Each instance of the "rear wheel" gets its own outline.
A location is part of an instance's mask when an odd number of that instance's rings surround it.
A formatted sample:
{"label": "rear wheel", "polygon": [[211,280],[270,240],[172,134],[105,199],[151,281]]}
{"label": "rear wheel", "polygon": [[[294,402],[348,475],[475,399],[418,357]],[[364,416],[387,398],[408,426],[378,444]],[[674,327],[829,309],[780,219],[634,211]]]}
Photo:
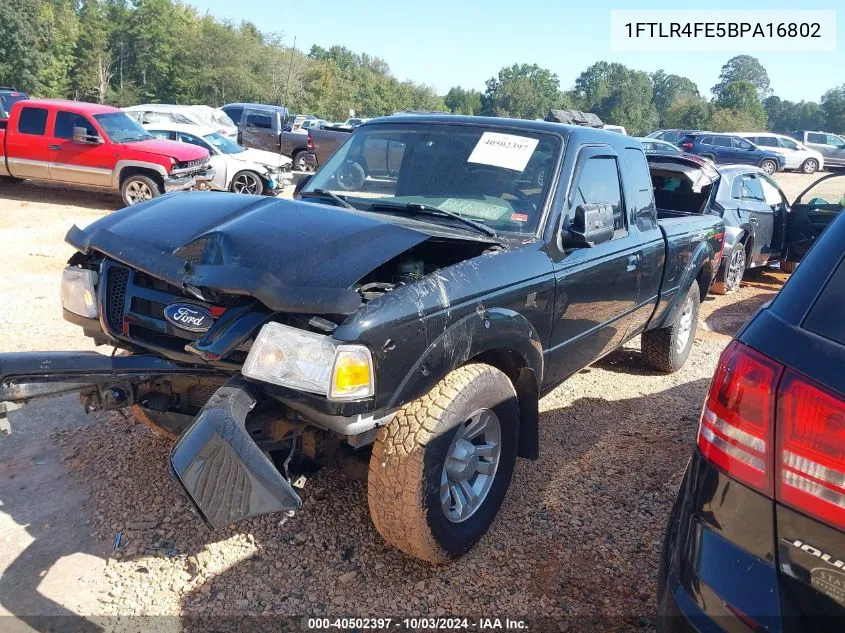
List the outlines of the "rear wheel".
{"label": "rear wheel", "polygon": [[314,170],[313,166],[307,159],[307,151],[303,150],[299,150],[301,151],[295,152],[292,158],[293,162],[293,169],[297,171],[309,172]]}
{"label": "rear wheel", "polygon": [[133,174],[125,178],[121,187],[121,195],[125,205],[129,206],[155,198],[162,194],[160,186],[151,177],[141,174]]}
{"label": "rear wheel", "polygon": [[771,175],[777,171],[778,167],[776,161],[770,159],[766,159],[761,162],[760,167],[766,174]]}
{"label": "rear wheel", "polygon": [[519,428],[519,412],[514,385],[502,371],[485,364],[469,364],[451,372],[423,397],[402,407],[387,427],[380,430],[373,448],[368,477],[368,501],[373,524],[388,543],[410,555],[434,563],[442,563],[465,553],[483,536],[496,516],[509,485],[515,463]]}
{"label": "rear wheel", "polygon": [[647,363],[654,368],[667,373],[672,373],[680,369],[685,362],[691,350],[697,329],[700,300],[699,287],[697,281],[693,281],[692,285],[685,298],[672,324],[666,327],[644,332],[641,338],[641,350]]}
{"label": "rear wheel", "polygon": [[366,177],[365,171],[359,163],[352,161],[346,161],[339,169],[335,177],[337,183],[340,188],[346,191],[351,191],[358,190],[364,184]]}
{"label": "rear wheel", "polygon": [[739,242],[733,249],[728,257],[724,259],[712,288],[714,293],[723,295],[738,289],[745,273],[746,261],[745,245]]}
{"label": "rear wheel", "polygon": [[230,185],[230,189],[233,193],[253,195],[262,195],[264,191],[264,181],[254,172],[245,170],[235,174]]}
{"label": "rear wheel", "polygon": [[801,170],[803,173],[810,174],[815,173],[818,169],[819,165],[816,159],[809,158],[804,161],[801,166]]}

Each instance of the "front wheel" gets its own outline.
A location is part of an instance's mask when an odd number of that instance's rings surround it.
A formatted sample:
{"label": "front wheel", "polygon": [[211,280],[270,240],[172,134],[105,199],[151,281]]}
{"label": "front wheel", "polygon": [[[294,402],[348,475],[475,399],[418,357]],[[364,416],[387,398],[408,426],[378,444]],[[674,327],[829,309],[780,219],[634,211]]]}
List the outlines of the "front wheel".
{"label": "front wheel", "polygon": [[815,173],[818,169],[819,165],[816,159],[809,158],[804,161],[801,166],[801,171],[807,174],[811,174]]}
{"label": "front wheel", "polygon": [[693,282],[672,324],[666,327],[644,332],[641,338],[641,350],[647,363],[654,368],[667,373],[672,373],[680,369],[685,362],[691,350],[697,329],[700,301],[699,287],[697,281]]}
{"label": "front wheel", "polygon": [[497,514],[509,485],[515,464],[519,429],[519,409],[513,384],[503,372],[489,365],[476,363],[463,366],[451,372],[423,397],[402,407],[388,425],[380,430],[374,445],[368,473],[368,503],[373,524],[387,542],[409,555],[437,564],[464,554],[483,536]]}
{"label": "front wheel", "polygon": [[760,167],[766,174],[771,175],[777,171],[778,167],[777,163],[773,160],[768,159],[761,161]]}
{"label": "front wheel", "polygon": [[142,174],[134,174],[127,177],[123,182],[121,189],[121,195],[125,205],[129,206],[155,198],[162,194],[159,184],[150,177]]}
{"label": "front wheel", "polygon": [[264,181],[254,172],[245,170],[235,174],[230,185],[230,189],[233,193],[253,195],[261,195],[264,191]]}

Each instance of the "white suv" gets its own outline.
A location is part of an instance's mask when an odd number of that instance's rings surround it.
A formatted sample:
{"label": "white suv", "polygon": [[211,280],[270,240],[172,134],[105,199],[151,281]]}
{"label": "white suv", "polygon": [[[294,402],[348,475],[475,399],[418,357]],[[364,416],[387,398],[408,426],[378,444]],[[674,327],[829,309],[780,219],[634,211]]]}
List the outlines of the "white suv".
{"label": "white suv", "polygon": [[786,159],[784,170],[799,170],[805,173],[810,174],[823,169],[824,165],[823,155],[818,151],[808,148],[798,141],[788,136],[766,132],[744,133],[737,135],[750,141],[760,147],[783,155]]}

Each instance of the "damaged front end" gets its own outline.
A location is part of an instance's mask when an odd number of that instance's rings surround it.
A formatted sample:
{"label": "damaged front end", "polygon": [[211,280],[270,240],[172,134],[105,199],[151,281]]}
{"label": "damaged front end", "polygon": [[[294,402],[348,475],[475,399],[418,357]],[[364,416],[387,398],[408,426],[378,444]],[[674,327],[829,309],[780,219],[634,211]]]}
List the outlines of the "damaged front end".
{"label": "damaged front end", "polygon": [[[298,509],[301,502],[292,486],[289,464],[295,453],[318,464],[359,467],[357,452],[372,441],[376,430],[392,417],[391,409],[376,401],[374,389],[379,360],[400,341],[415,354],[428,343],[419,333],[419,317],[426,302],[443,303],[443,284],[434,284],[412,302],[402,296],[433,272],[482,254],[498,243],[434,227],[431,233],[379,218],[316,204],[205,193],[163,197],[111,214],[84,229],[72,228],[65,239],[78,250],[63,275],[62,296],[65,318],[81,326],[98,344],[109,344],[123,351],[110,357],[92,352],[0,353],[0,425],[5,424],[5,412],[37,398],[79,391],[86,409],[103,410],[131,407],[177,439],[170,456],[171,469],[207,526],[216,529],[255,515]],[[300,383],[291,384],[290,373],[279,379],[282,361],[307,352],[330,376],[315,377],[304,364]],[[392,324],[389,338],[357,340],[364,323],[374,323],[367,306],[379,306],[381,321]],[[261,363],[244,366],[263,334],[268,344]],[[270,460],[277,454],[287,454],[283,467]],[[353,320],[355,332],[338,333]]]}

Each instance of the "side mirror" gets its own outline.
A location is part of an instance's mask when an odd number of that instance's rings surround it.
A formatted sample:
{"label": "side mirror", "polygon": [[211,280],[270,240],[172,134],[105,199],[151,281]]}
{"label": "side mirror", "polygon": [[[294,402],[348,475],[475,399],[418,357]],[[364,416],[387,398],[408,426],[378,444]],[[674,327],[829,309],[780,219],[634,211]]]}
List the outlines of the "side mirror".
{"label": "side mirror", "polygon": [[86,128],[82,126],[75,126],[73,129],[73,137],[72,139],[74,143],[83,144],[100,144],[103,142],[101,137],[98,135],[89,135]]}
{"label": "side mirror", "polygon": [[301,190],[309,183],[313,176],[311,174],[306,176],[299,179],[295,186],[294,193],[294,197],[298,196]]}
{"label": "side mirror", "polygon": [[614,214],[612,205],[605,203],[591,203],[589,204],[579,205],[576,209],[568,230],[562,236],[562,247],[592,247],[612,239],[614,231]]}

